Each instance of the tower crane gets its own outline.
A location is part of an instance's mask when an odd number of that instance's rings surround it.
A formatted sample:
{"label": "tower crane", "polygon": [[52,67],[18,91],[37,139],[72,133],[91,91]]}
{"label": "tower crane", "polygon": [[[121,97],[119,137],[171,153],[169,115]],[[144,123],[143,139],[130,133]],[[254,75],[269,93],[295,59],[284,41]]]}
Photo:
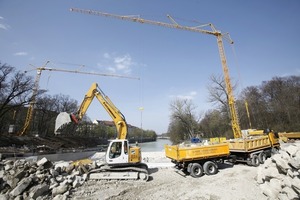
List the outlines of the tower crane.
{"label": "tower crane", "polygon": [[[235,138],[241,138],[242,136],[240,127],[238,114],[236,108],[232,85],[231,84],[230,77],[225,54],[223,42],[222,38],[224,37],[229,40],[230,43],[233,44],[233,42],[228,34],[224,34],[217,30],[212,23],[194,27],[186,26],[179,25],[170,15],[166,15],[172,23],[168,23],[150,20],[132,16],[125,16],[107,13],[102,12],[93,10],[88,10],[76,8],[71,8],[70,11],[85,14],[95,15],[100,16],[109,17],[117,19],[124,20],[141,23],[142,24],[148,24],[160,26],[175,29],[177,29],[199,33],[211,35],[216,37],[220,57],[225,81],[226,89],[228,97],[228,101],[230,112],[231,118],[231,122],[233,133]],[[205,30],[204,27],[208,27],[212,30]]]}
{"label": "tower crane", "polygon": [[[115,77],[120,78],[124,78],[135,79],[139,80],[139,78],[137,77],[133,77],[121,75],[113,74],[96,73],[80,71],[76,70],[61,69],[53,68],[49,68],[45,66],[51,61],[47,61],[44,65],[44,66],[36,68],[37,74],[35,80],[33,89],[32,96],[30,100],[29,107],[26,116],[25,122],[21,130],[21,131],[17,134],[21,136],[25,134],[29,127],[32,120],[34,108],[36,102],[36,98],[38,91],[39,87],[39,83],[42,72],[43,71],[52,71],[69,73],[84,74],[88,75],[105,76]],[[25,71],[26,74],[29,71]]]}
{"label": "tower crane", "polygon": [[21,135],[25,134],[29,127],[33,116],[34,107],[36,99],[36,96],[38,92],[39,87],[39,83],[42,71],[42,69],[50,62],[48,61],[43,65],[45,66],[35,69],[37,70],[37,74],[35,80],[33,89],[32,94],[32,96],[30,100],[29,107],[27,112],[25,121],[24,125],[22,129],[19,133],[18,135],[23,136]]}

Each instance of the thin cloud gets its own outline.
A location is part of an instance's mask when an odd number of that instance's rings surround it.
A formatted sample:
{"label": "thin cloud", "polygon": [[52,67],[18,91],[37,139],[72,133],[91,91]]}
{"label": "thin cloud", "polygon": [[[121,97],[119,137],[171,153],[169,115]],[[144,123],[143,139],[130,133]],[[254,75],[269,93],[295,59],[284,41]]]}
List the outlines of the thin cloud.
{"label": "thin cloud", "polygon": [[169,96],[172,98],[183,99],[192,100],[197,96],[197,92],[196,91],[192,91],[186,94],[172,95]]}
{"label": "thin cloud", "polygon": [[131,56],[128,54],[127,54],[119,56],[114,55],[116,54],[104,53],[102,57],[104,58],[104,60],[102,64],[98,63],[98,67],[105,66],[105,69],[112,73],[116,73],[131,74],[132,68],[135,64],[136,65],[132,60]]}
{"label": "thin cloud", "polygon": [[[4,24],[0,22],[0,29],[7,30],[9,29],[9,25]],[[4,19],[1,15],[0,18],[0,20],[3,20]]]}
{"label": "thin cloud", "polygon": [[29,54],[26,52],[18,52],[13,54],[16,56],[27,56]]}

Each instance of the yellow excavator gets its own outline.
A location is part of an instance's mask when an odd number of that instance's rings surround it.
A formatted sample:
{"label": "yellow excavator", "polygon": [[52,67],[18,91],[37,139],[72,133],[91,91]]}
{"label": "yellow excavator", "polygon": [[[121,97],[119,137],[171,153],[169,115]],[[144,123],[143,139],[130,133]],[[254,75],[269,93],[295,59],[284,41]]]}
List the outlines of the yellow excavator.
{"label": "yellow excavator", "polygon": [[133,179],[147,181],[149,176],[148,175],[148,166],[144,163],[141,162],[141,148],[138,146],[130,146],[129,141],[125,138],[127,137],[128,129],[126,121],[124,116],[112,102],[109,97],[105,95],[103,91],[99,88],[97,83],[93,83],[92,85],[86,94],[78,110],[75,114],[69,114],[65,112],[60,113],[56,118],[55,127],[55,134],[60,134],[62,129],[68,124],[72,122],[78,124],[82,119],[94,98],[95,96],[113,120],[117,130],[117,135],[116,139],[110,141],[105,157],[105,162],[101,164],[95,169],[89,172],[89,178],[92,179],[126,179],[124,180]]}

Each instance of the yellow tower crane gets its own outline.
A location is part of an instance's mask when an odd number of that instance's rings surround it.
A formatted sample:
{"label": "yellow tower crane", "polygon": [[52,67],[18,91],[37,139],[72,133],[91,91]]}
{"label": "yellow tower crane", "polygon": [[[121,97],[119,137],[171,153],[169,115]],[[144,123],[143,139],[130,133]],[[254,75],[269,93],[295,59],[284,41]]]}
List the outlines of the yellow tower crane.
{"label": "yellow tower crane", "polygon": [[[231,84],[230,77],[225,54],[223,42],[222,38],[225,36],[230,42],[232,45],[233,43],[228,33],[223,34],[215,28],[213,24],[210,23],[195,27],[183,26],[177,23],[171,16],[167,15],[167,16],[171,21],[173,23],[168,23],[150,20],[145,19],[138,17],[128,16],[124,16],[113,14],[92,10],[88,10],[76,8],[71,8],[70,11],[93,15],[108,17],[135,22],[138,22],[142,24],[149,24],[156,25],[169,28],[178,29],[212,35],[217,38],[217,43],[218,47],[223,70],[226,87],[228,98],[228,102],[230,110],[232,127],[233,133],[235,138],[241,138],[242,136],[240,127],[239,122],[238,114],[236,108],[232,85]],[[202,29],[205,27],[210,27],[211,30]]]}
{"label": "yellow tower crane", "polygon": [[[37,74],[35,80],[33,90],[28,109],[24,125],[18,135],[22,136],[23,135],[26,133],[29,127],[32,120],[34,108],[36,102],[36,98],[39,88],[39,83],[42,72],[43,71],[48,71],[63,72],[70,73],[83,74],[90,75],[103,76],[107,76],[121,78],[135,79],[139,80],[139,78],[137,77],[133,77],[121,75],[113,74],[96,73],[80,71],[76,70],[61,69],[53,68],[49,68],[45,66],[51,61],[47,61],[44,66],[36,68]],[[24,71],[27,72],[29,71]]]}

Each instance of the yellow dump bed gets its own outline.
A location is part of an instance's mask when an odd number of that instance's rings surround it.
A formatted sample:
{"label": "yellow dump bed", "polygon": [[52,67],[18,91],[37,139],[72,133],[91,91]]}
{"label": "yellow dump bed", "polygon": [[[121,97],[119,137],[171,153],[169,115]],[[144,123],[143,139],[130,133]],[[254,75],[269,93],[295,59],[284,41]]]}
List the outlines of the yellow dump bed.
{"label": "yellow dump bed", "polygon": [[272,147],[273,146],[279,146],[279,140],[272,137],[272,139],[270,139],[268,135],[264,135],[266,136],[258,136],[250,138],[242,139],[243,138],[233,139],[225,141],[229,146],[230,151],[233,152],[251,152],[259,150],[261,150]]}
{"label": "yellow dump bed", "polygon": [[230,153],[228,144],[224,143],[223,144],[203,145],[199,144],[185,145],[165,145],[165,153],[166,157],[167,157],[178,162],[182,162],[194,160],[208,159],[211,158],[225,157],[229,156]]}
{"label": "yellow dump bed", "polygon": [[279,137],[285,137],[289,139],[300,139],[300,132],[282,132],[284,133],[279,133]]}

